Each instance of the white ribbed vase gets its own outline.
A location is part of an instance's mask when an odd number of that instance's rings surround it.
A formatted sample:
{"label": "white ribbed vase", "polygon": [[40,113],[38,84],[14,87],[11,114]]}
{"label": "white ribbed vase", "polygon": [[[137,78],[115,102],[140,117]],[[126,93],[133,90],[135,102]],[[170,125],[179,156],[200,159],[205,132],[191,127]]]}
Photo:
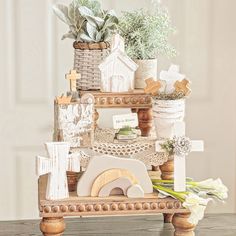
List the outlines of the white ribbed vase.
{"label": "white ribbed vase", "polygon": [[175,122],[184,120],[185,112],[185,99],[179,99],[177,100],[153,100],[153,115],[154,121],[157,137],[158,139],[165,138],[172,138],[174,134],[173,133],[173,126]]}
{"label": "white ribbed vase", "polygon": [[145,80],[152,77],[155,81],[157,77],[157,59],[150,59],[148,60],[134,60],[135,62],[138,66],[138,68],[135,73],[135,88],[138,89],[142,89],[146,87],[146,85]]}

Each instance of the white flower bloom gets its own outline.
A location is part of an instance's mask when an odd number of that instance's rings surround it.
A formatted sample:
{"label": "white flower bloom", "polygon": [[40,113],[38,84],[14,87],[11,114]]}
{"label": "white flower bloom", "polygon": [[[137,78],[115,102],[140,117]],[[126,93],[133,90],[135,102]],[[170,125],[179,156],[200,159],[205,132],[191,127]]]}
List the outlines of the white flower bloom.
{"label": "white flower bloom", "polygon": [[222,183],[221,179],[217,178],[219,179],[214,180],[212,179],[208,179],[204,181],[198,182],[197,185],[200,188],[204,190],[202,191],[206,191],[207,194],[214,195],[220,199],[223,200],[228,198],[228,188]]}
{"label": "white flower bloom", "polygon": [[185,202],[183,204],[184,207],[188,209],[191,213],[191,214],[188,220],[189,222],[190,223],[195,225],[197,224],[199,220],[203,219],[205,210],[207,205],[207,203],[212,199],[206,199],[202,198],[195,194],[191,193],[190,194],[186,196]]}
{"label": "white flower bloom", "polygon": [[175,199],[176,199],[174,196],[166,192],[159,189],[158,190],[159,194],[158,192],[158,198],[162,198],[171,197]]}

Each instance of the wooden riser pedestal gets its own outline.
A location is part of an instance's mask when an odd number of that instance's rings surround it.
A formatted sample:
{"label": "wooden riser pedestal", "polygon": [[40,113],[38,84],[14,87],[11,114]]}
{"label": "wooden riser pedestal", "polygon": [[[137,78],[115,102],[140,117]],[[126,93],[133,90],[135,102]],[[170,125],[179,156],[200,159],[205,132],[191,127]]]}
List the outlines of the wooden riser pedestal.
{"label": "wooden riser pedestal", "polygon": [[124,196],[112,196],[103,198],[95,197],[78,197],[75,192],[70,192],[70,197],[66,199],[50,201],[45,199],[45,195],[47,179],[47,175],[45,175],[40,177],[39,182],[39,209],[42,220],[40,226],[40,228],[44,236],[57,236],[62,235],[66,227],[64,221],[64,217],[71,216],[107,216],[130,215],[142,215],[157,214],[161,213],[169,216],[174,214],[172,222],[175,228],[175,236],[193,236],[194,225],[189,224],[187,220],[189,216],[188,210],[183,207],[181,202],[172,198],[167,198],[163,199],[159,198],[157,192],[150,194],[145,194],[144,198],[128,198]]}

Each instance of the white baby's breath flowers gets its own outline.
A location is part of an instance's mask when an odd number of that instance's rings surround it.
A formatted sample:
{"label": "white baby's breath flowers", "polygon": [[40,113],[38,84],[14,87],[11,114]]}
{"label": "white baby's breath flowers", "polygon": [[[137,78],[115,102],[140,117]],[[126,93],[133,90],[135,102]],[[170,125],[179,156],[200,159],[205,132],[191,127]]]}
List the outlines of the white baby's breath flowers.
{"label": "white baby's breath flowers", "polygon": [[206,199],[202,198],[195,194],[191,193],[187,195],[185,200],[183,204],[184,207],[188,209],[191,213],[190,217],[188,218],[188,222],[195,225],[197,224],[199,220],[203,219],[205,210],[208,202],[211,200],[210,198]]}

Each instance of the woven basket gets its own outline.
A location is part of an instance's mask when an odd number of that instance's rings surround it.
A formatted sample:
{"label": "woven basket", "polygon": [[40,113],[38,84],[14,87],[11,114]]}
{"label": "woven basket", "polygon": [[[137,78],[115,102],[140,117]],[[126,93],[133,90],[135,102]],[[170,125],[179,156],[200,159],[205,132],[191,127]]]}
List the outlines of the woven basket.
{"label": "woven basket", "polygon": [[92,43],[88,43],[74,42],[73,47],[75,48],[74,55],[74,68],[77,72],[81,74],[81,78],[78,80],[77,85],[77,90],[99,90],[101,86],[101,73],[98,67],[99,64],[109,55],[110,51],[110,45],[108,42]]}

